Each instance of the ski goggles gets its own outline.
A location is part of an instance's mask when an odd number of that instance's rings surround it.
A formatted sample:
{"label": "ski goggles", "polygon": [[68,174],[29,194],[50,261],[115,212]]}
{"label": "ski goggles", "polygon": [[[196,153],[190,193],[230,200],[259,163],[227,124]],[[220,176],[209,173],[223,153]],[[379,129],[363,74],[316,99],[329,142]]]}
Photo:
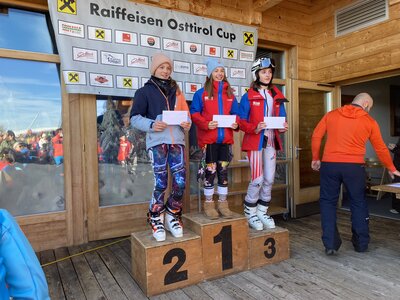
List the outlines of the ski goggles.
{"label": "ski goggles", "polygon": [[270,67],[275,68],[275,66],[272,62],[270,58],[261,58],[260,60],[260,64],[259,68],[266,68]]}

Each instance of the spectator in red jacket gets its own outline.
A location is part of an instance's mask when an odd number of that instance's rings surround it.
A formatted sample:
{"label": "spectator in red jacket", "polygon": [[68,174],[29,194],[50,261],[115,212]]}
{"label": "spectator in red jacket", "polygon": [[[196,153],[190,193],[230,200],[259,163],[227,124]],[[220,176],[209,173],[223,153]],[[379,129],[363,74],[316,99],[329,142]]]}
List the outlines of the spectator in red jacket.
{"label": "spectator in red jacket", "polygon": [[59,165],[63,163],[63,158],[64,160],[63,153],[63,135],[62,128],[58,128],[55,133],[55,135],[52,139],[53,151],[54,162],[55,160],[56,165]]}

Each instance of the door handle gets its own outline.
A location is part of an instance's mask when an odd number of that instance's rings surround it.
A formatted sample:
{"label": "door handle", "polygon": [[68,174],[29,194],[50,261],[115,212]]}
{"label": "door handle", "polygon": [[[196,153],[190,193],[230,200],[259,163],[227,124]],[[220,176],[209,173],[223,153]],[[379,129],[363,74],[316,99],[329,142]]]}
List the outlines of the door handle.
{"label": "door handle", "polygon": [[295,158],[298,159],[299,157],[299,152],[304,149],[296,146],[295,147]]}

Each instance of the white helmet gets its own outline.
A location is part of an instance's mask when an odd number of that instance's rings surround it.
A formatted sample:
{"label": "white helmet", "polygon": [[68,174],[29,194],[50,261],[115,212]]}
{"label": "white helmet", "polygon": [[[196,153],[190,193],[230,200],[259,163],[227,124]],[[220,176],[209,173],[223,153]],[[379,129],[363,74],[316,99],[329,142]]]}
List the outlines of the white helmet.
{"label": "white helmet", "polygon": [[271,68],[274,73],[275,67],[275,66],[273,63],[272,59],[267,57],[260,57],[262,58],[258,58],[253,64],[251,70],[253,77],[254,80],[256,80],[256,74],[259,70],[267,68]]}

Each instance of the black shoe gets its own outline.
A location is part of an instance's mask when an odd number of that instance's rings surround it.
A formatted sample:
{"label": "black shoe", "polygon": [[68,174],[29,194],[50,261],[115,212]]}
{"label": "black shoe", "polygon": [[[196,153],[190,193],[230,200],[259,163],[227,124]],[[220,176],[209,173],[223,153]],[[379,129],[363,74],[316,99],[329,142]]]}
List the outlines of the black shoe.
{"label": "black shoe", "polygon": [[368,250],[368,248],[364,248],[354,247],[354,249],[355,251],[361,253],[369,251]]}
{"label": "black shoe", "polygon": [[333,249],[330,249],[326,248],[325,250],[325,254],[329,256],[332,256],[337,254],[337,250]]}

